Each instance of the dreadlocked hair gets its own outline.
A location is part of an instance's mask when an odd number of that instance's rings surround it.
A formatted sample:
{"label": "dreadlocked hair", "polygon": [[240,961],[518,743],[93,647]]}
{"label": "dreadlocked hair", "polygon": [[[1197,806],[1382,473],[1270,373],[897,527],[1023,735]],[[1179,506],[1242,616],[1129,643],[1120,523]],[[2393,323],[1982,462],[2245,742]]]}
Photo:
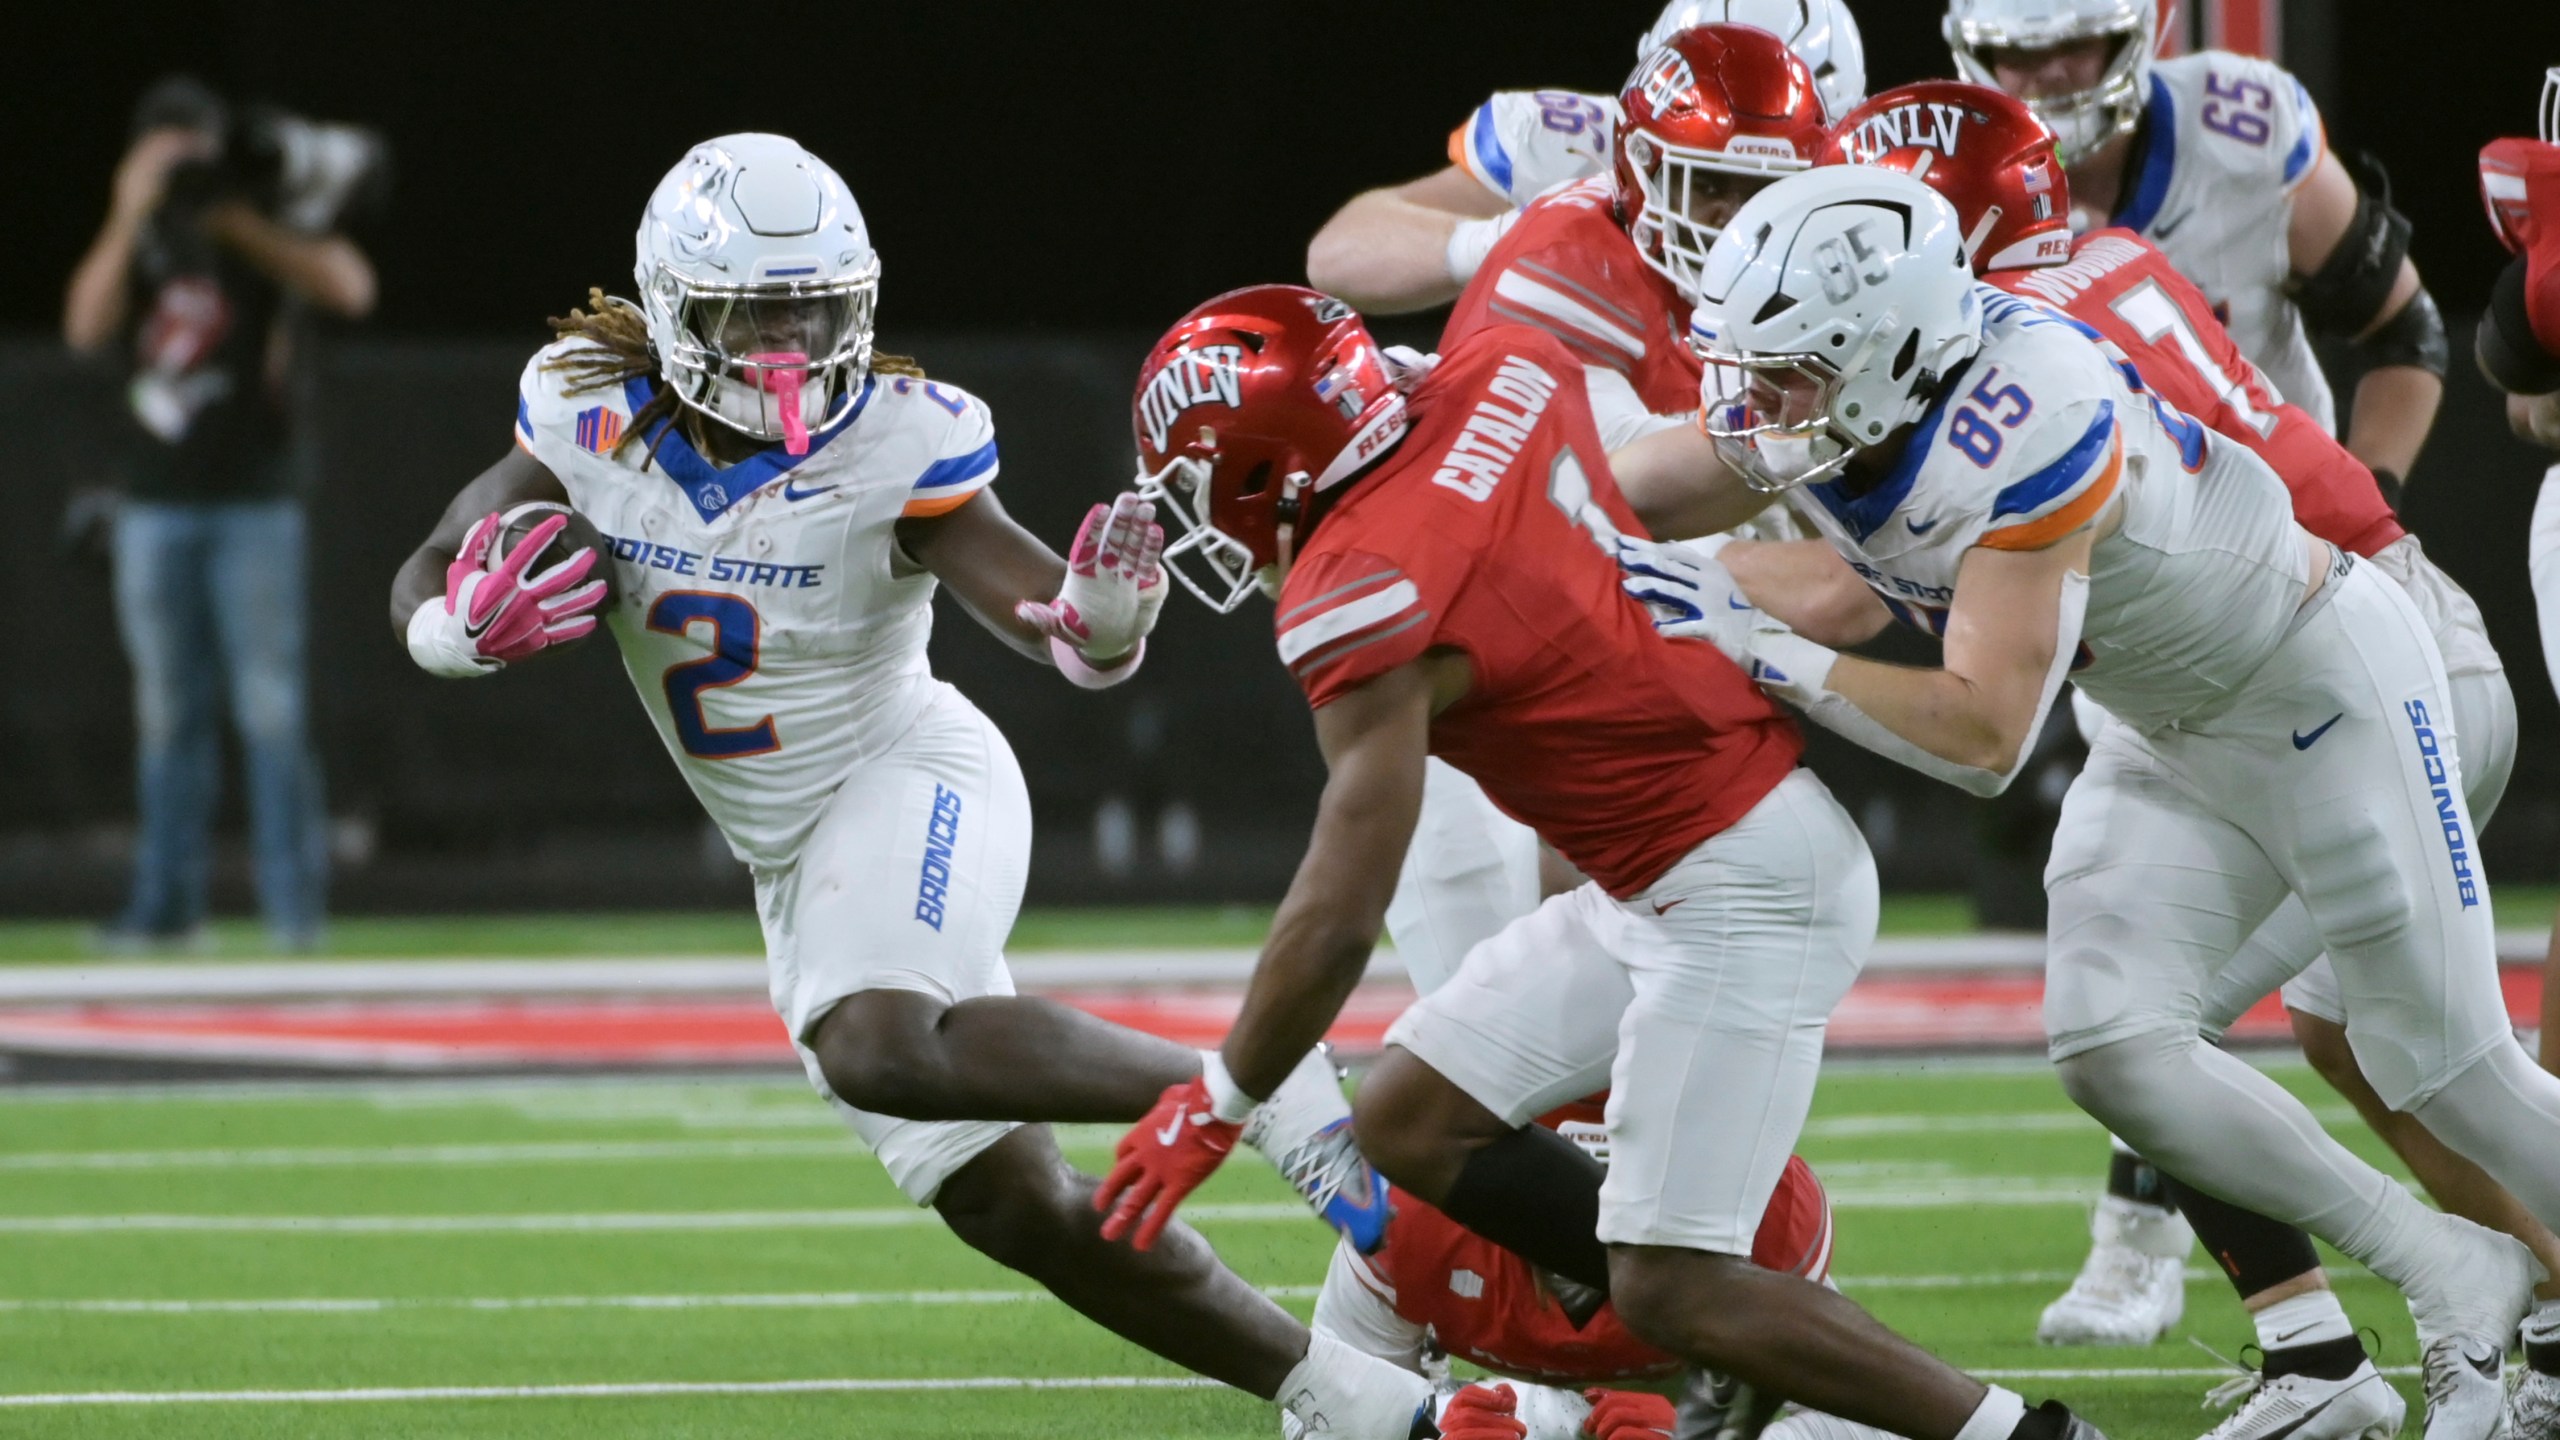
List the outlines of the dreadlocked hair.
{"label": "dreadlocked hair", "polygon": [[[685,413],[672,386],[666,385],[649,339],[645,315],[636,305],[590,286],[587,309],[572,308],[567,315],[546,320],[558,340],[579,339],[588,343],[544,361],[541,369],[565,376],[564,393],[573,396],[619,387],[635,377],[651,380],[654,392],[650,400],[633,415],[615,448],[656,429],[662,420],[681,419],[691,426],[697,418]],[[875,350],[870,358],[870,374],[922,380],[926,373],[914,358]]]}

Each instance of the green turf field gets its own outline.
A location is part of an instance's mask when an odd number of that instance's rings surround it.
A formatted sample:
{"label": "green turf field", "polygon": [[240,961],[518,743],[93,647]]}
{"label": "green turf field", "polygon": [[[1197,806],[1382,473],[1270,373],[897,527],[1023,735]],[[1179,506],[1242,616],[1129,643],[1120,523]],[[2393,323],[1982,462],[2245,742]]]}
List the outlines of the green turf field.
{"label": "green turf field", "polygon": [[[331,922],[325,950],[310,958],[504,957],[761,954],[762,942],[752,912],[742,906],[736,911],[383,917],[342,917]],[[1077,948],[1225,947],[1258,945],[1270,921],[1269,906],[1033,909],[1022,914],[1008,948],[1019,951]],[[93,957],[95,927],[71,922],[0,922],[0,963],[77,960]],[[1955,933],[1971,928],[1971,908],[1961,896],[1906,895],[1887,898],[1883,920],[1885,933]],[[260,958],[267,954],[265,934],[252,920],[224,919],[207,928],[201,947],[169,957]]]}
{"label": "green turf field", "polygon": [[[760,954],[761,941],[752,913],[742,907],[735,911],[696,912],[378,917],[342,917],[331,922],[326,950],[311,958],[505,957]],[[1051,949],[1249,946],[1259,943],[1271,917],[1268,906],[1205,907],[1034,909],[1023,913],[1009,947],[1017,952]],[[0,922],[0,965],[92,958],[94,926],[69,922]],[[1953,934],[1972,929],[1971,907],[1963,896],[1935,894],[1887,894],[1879,927],[1885,935]],[[2531,928],[2547,924],[2560,897],[2560,887],[2501,886],[2495,896],[2502,924]],[[208,928],[200,954],[224,958],[264,957],[265,935],[252,920],[225,919]]]}
{"label": "green turf field", "polygon": [[[1272,1437],[1265,1410],[1233,1393],[1180,1386],[1176,1372],[1035,1296],[902,1204],[881,1173],[802,1089],[782,1082],[654,1079],[0,1092],[0,1434],[15,1436],[710,1436],[806,1433],[879,1437]],[[1847,1292],[1948,1358],[2079,1405],[2117,1440],[2189,1440],[2215,1418],[2198,1407],[2214,1364],[2187,1335],[2231,1352],[2250,1337],[2235,1300],[2198,1270],[2182,1334],[2150,1350],[2058,1352],[2031,1344],[2035,1314],[2076,1266],[2106,1147],[2039,1066],[1841,1067],[1827,1075],[1805,1146],[1840,1209],[1836,1270]],[[1330,1241],[1258,1160],[1241,1155],[1192,1202],[1227,1260],[1303,1314]],[[2340,1283],[2355,1319],[2378,1332],[2386,1366],[2415,1360],[2406,1314],[2391,1291],[2353,1270]],[[1070,1158],[1097,1166],[1107,1134],[1069,1133]],[[2378,1149],[2323,1093],[2313,1103],[2369,1154]]]}

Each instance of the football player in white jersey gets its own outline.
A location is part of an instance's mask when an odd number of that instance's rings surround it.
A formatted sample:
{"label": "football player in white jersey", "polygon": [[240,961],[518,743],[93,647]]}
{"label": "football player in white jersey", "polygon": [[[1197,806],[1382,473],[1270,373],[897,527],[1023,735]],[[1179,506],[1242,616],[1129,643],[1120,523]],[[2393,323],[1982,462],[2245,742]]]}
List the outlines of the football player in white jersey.
{"label": "football player in white jersey", "polygon": [[2209,988],[2244,940],[2289,894],[2300,896],[2330,949],[2357,1057],[2382,1098],[2482,1165],[2546,1222],[2560,1218],[2560,1081],[2532,1066],[2508,1030],[2441,660],[2419,611],[2395,583],[2299,527],[2283,484],[2260,460],[2161,402],[2060,313],[1972,282],[1955,210],[1926,185],[1896,172],[1843,166],[1781,180],[1744,206],[1710,257],[1705,298],[1721,307],[1699,437],[1666,431],[1622,453],[1627,492],[1641,512],[1713,499],[1741,517],[1781,492],[1884,599],[1944,614],[1945,668],[1911,669],[1840,655],[1757,613],[1719,567],[1630,542],[1631,589],[1752,667],[1765,686],[1857,743],[1978,794],[2006,787],[2067,674],[2113,717],[2066,801],[2049,871],[2049,1050],[2074,1101],[2197,1188],[2320,1235],[2404,1289],[2425,1348],[2432,1440],[2481,1440],[2498,1426],[2503,1351],[2541,1270],[2514,1239],[2433,1211],[2329,1138],[2291,1095],[2201,1038]]}
{"label": "football player in white jersey", "polygon": [[[1449,165],[1417,180],[1364,192],[1346,203],[1311,240],[1308,261],[1310,284],[1372,315],[1401,313],[1445,303],[1457,297],[1522,206],[1556,185],[1609,172],[1620,113],[1616,96],[1564,90],[1497,91],[1449,136]],[[1837,119],[1864,98],[1865,72],[1862,38],[1844,0],[1671,0],[1636,45],[1639,60],[1680,31],[1708,23],[1742,23],[1777,33],[1806,62],[1830,119]]]}
{"label": "football player in white jersey", "polygon": [[2441,398],[2448,348],[2444,322],[2408,256],[2410,223],[2395,210],[2378,169],[2360,184],[2328,146],[2321,118],[2300,81],[2270,61],[2215,50],[2156,60],[2159,7],[2151,0],[1952,0],[1943,26],[1962,78],[2018,94],[2056,130],[2081,228],[2114,223],[2150,239],[2227,314],[2226,328],[2283,395],[2335,431],[2335,406],[2306,331],[2353,341],[2371,366],[2358,385],[2346,442],[2395,499],[2426,438]]}
{"label": "football player in white jersey", "polygon": [[[1068,563],[1013,522],[993,495],[997,447],[984,404],[871,347],[880,266],[853,198],[833,170],[787,138],[740,133],[697,145],[651,196],[638,236],[641,306],[600,299],[524,369],[511,453],[464,488],[394,582],[393,617],[421,666],[440,676],[481,675],[607,625],[669,753],[754,879],[775,1001],[811,1079],[915,1203],[933,1206],[966,1243],[1035,1279],[1087,1316],[1164,1357],[1280,1404],[1311,1434],[1407,1440],[1428,1384],[1308,1330],[1220,1265],[1195,1233],[1142,1252],[1101,1241],[1092,1180],[1068,1169],[1043,1120],[1131,1121],[1202,1068],[1196,1052],[1015,992],[1001,953],[1026,883],[1031,820],[1022,776],[1004,739],[969,701],[930,674],[925,650],[939,584],[1000,638],[1091,688],[1133,672],[1164,589],[1151,510],[1131,497],[1091,514]],[[1349,1115],[1328,1065],[1291,1076],[1296,1099],[1260,1111],[1261,1146],[1305,1159],[1326,1123]],[[570,518],[555,512],[511,546],[502,537],[526,507],[576,510],[607,546],[529,570]],[[620,593],[600,617],[606,585],[588,573],[602,558]]]}

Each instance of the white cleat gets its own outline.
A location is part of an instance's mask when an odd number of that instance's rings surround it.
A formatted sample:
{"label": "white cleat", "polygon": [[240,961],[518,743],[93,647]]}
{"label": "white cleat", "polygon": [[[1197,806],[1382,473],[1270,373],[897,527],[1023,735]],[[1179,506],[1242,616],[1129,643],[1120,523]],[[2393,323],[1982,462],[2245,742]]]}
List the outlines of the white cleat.
{"label": "white cleat", "polygon": [[2102,1196],[2092,1221],[2093,1247],[2068,1292],[2044,1309],[2037,1328],[2038,1342],[2049,1345],[2137,1346],[2155,1343],[2177,1324],[2183,1315],[2186,1259],[2193,1243],[2193,1231],[2174,1209],[2143,1204],[2110,1195]]}
{"label": "white cleat", "polygon": [[2504,1432],[2507,1416],[2503,1374],[2506,1347],[2531,1304],[2531,1291],[2543,1273],[2528,1249],[2515,1239],[2450,1215],[2439,1215],[2445,1229],[2444,1260],[2404,1287],[2420,1341],[2427,1401],[2425,1440],[2491,1440]]}
{"label": "white cleat", "polygon": [[1383,1244],[1391,1212],[1384,1182],[1359,1152],[1352,1136],[1350,1109],[1326,1047],[1319,1046],[1309,1052],[1278,1089],[1249,1115],[1241,1136],[1245,1142],[1265,1155],[1316,1213],[1367,1255]]}
{"label": "white cleat", "polygon": [[2506,1401],[2507,1429],[2511,1440],[2560,1440],[2560,1379],[2528,1367],[2518,1371],[2510,1384]]}
{"label": "white cleat", "polygon": [[2245,1400],[2238,1410],[2208,1432],[2204,1440],[2392,1440],[2405,1420],[2406,1402],[2368,1360],[2343,1379],[2329,1380],[2296,1373],[2266,1380],[2259,1372],[2248,1372],[2209,1393],[2207,1407]]}

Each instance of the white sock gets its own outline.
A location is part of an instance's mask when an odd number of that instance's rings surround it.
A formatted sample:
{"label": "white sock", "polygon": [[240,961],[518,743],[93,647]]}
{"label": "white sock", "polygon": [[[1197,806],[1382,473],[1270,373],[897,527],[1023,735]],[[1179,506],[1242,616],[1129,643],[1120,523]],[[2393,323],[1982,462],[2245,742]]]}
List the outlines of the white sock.
{"label": "white sock", "polygon": [[2353,1338],[2353,1325],[2333,1291],[2323,1288],[2282,1300],[2252,1313],[2260,1346],[2267,1352]]}
{"label": "white sock", "polygon": [[1307,1356],[1285,1377],[1274,1399],[1286,1416],[1297,1421],[1308,1440],[1407,1440],[1417,1416],[1426,1412],[1433,1398],[1431,1385],[1424,1378],[1321,1333],[1313,1333]]}
{"label": "white sock", "polygon": [[1988,1388],[1985,1398],[1960,1430],[1954,1440],[2008,1440],[2028,1411],[2022,1396],[2003,1387],[1994,1385]]}

